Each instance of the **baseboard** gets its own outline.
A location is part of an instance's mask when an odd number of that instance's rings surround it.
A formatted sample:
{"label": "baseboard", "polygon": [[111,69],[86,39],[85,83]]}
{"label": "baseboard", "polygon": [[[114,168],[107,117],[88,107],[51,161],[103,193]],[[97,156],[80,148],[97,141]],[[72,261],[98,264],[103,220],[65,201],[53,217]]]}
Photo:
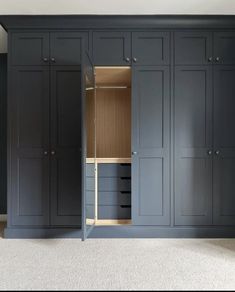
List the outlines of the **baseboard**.
{"label": "baseboard", "polygon": [[7,215],[5,214],[0,214],[0,222],[6,222],[7,220]]}

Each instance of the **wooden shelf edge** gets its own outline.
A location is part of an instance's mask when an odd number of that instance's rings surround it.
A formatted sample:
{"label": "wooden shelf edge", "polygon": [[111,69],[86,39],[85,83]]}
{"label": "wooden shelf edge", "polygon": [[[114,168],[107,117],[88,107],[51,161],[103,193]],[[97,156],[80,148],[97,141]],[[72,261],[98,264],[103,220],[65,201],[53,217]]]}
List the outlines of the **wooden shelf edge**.
{"label": "wooden shelf edge", "polygon": [[98,226],[102,226],[117,225],[130,225],[132,224],[132,220],[127,219],[113,220],[104,219],[106,220],[97,219],[95,225]]}
{"label": "wooden shelf edge", "polygon": [[87,158],[86,161],[86,163],[94,163],[96,162],[97,164],[101,163],[99,164],[106,163],[131,163],[131,158],[95,158],[97,159],[91,158]]}

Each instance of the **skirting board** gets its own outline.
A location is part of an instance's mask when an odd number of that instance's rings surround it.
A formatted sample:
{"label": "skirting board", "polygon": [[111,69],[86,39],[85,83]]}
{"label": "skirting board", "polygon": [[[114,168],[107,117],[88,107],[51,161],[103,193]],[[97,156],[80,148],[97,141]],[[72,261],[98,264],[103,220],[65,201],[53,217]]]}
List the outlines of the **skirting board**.
{"label": "skirting board", "polygon": [[7,220],[7,215],[5,214],[0,214],[0,222],[6,222]]}

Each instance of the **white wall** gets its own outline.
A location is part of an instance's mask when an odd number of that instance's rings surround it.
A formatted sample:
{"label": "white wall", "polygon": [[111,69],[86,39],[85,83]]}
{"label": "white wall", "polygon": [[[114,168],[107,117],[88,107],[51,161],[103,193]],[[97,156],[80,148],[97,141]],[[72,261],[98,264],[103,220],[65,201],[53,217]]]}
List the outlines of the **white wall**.
{"label": "white wall", "polygon": [[0,14],[235,14],[235,0],[0,0]]}
{"label": "white wall", "polygon": [[6,53],[7,51],[7,34],[4,29],[0,26],[0,53]]}

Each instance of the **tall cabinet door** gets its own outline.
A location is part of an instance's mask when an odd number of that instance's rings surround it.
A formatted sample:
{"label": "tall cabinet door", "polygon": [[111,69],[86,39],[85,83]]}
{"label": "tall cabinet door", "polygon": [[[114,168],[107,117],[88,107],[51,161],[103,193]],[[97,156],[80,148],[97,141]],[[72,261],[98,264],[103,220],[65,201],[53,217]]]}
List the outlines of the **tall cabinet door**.
{"label": "tall cabinet door", "polygon": [[9,220],[7,224],[17,226],[45,226],[49,225],[49,157],[48,153],[49,145],[49,67],[29,67],[28,66],[11,68],[10,73],[10,82],[9,91],[8,110],[9,116],[8,121],[9,149],[8,179],[9,205]]}
{"label": "tall cabinet door", "polygon": [[214,225],[235,225],[235,81],[235,66],[215,66],[214,73],[214,173],[214,190],[213,195]]}
{"label": "tall cabinet door", "polygon": [[80,66],[52,66],[51,69],[51,224],[54,226],[81,226],[81,70]]}
{"label": "tall cabinet door", "polygon": [[212,70],[211,66],[181,66],[175,68],[175,86],[174,109],[174,134],[175,164],[174,168],[175,200],[175,225],[208,225],[212,224],[212,159],[213,155],[212,146]]}
{"label": "tall cabinet door", "polygon": [[132,191],[132,214],[133,224],[138,225],[170,225],[170,213],[169,166],[169,127],[170,113],[169,90],[170,86],[169,81],[169,68],[162,66],[155,66],[147,67],[142,66],[133,68],[132,97]]}

